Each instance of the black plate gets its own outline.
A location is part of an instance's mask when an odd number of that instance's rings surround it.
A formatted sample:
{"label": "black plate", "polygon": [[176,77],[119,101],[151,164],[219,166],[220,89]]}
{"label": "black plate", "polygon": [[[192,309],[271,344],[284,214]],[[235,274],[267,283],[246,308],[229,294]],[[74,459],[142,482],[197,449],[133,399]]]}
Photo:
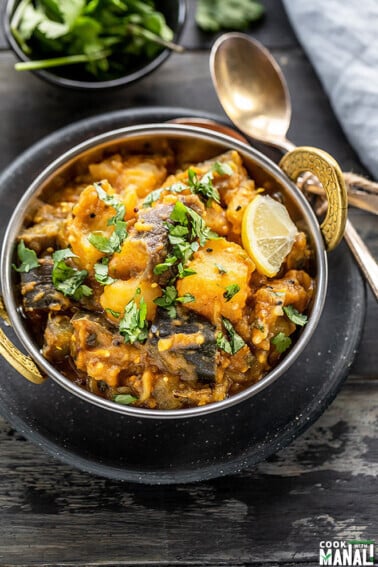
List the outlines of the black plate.
{"label": "black plate", "polygon": [[[251,399],[225,411],[212,413],[208,416],[183,420],[140,420],[108,412],[78,399],[50,380],[40,386],[29,383],[17,374],[4,360],[0,360],[0,412],[18,431],[59,459],[92,473],[112,478],[145,483],[171,483],[201,480],[237,472],[260,461],[288,444],[320,416],[334,397],[348,373],[358,346],[365,315],[365,288],[360,274],[346,245],[342,243],[329,257],[329,286],[323,315],[309,345],[289,371],[268,388]],[[199,114],[185,109],[150,108],[107,114],[76,123],[49,136],[33,146],[16,160],[0,177],[1,219],[1,235],[19,198],[33,179],[50,161],[75,144],[108,130],[138,123],[161,122],[179,116],[195,116]],[[203,113],[203,117],[222,120],[215,116]]]}

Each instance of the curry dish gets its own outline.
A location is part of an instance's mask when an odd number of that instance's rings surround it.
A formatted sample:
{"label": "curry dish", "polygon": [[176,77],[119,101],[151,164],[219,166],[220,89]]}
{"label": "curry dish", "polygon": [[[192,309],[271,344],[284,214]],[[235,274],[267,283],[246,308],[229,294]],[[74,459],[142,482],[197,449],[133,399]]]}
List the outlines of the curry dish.
{"label": "curry dish", "polygon": [[[312,253],[305,234],[297,230],[289,251],[276,275],[269,278],[258,270],[242,245],[242,221],[247,205],[265,191],[255,186],[236,151],[230,151],[204,162],[179,167],[174,151],[166,149],[150,155],[115,153],[87,166],[87,170],[64,184],[60,189],[37,203],[19,236],[17,269],[19,273],[22,308],[33,333],[39,332],[42,353],[58,370],[75,383],[95,394],[118,403],[153,409],[177,409],[204,405],[222,400],[243,390],[266,375],[280,360],[305,322],[314,289],[310,266]],[[273,198],[278,201],[283,197],[276,193]]]}

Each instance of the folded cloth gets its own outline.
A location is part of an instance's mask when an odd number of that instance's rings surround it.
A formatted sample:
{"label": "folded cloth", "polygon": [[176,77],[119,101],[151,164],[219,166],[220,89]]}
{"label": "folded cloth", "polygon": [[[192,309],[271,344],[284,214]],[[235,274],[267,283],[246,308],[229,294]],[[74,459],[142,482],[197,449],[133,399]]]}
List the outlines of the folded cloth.
{"label": "folded cloth", "polygon": [[302,0],[283,0],[286,10],[300,42],[309,56],[330,99],[333,108],[347,137],[362,161],[376,179],[378,179],[378,0],[312,0],[311,2]]}

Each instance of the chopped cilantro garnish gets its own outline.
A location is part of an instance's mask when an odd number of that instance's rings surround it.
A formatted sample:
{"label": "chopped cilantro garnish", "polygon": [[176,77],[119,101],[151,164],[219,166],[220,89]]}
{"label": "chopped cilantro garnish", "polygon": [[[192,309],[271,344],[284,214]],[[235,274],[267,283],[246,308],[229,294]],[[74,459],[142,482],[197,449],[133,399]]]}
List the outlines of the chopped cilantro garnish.
{"label": "chopped cilantro garnish", "polygon": [[22,262],[18,268],[15,264],[12,264],[13,269],[17,271],[17,272],[21,272],[28,273],[30,270],[35,269],[40,267],[40,265],[35,251],[26,247],[22,239],[17,246],[17,251],[18,259]]}
{"label": "chopped cilantro garnish", "polygon": [[117,214],[108,221],[108,225],[115,224],[115,222],[119,220],[123,220],[126,212],[125,205],[117,199],[116,195],[110,195],[102,188],[100,183],[93,183],[99,198],[106,204],[114,208]]}
{"label": "chopped cilantro garnish", "polygon": [[201,196],[206,200],[207,204],[212,200],[213,200],[219,204],[220,202],[220,196],[218,190],[213,186],[212,181],[212,173],[211,171],[200,179],[198,177],[196,172],[192,168],[188,168],[188,178],[189,186],[192,192]]}
{"label": "chopped cilantro garnish", "polygon": [[138,399],[136,397],[129,394],[119,394],[114,397],[113,401],[120,404],[125,405],[130,405],[135,403]]}
{"label": "chopped cilantro garnish", "polygon": [[167,310],[171,318],[174,318],[176,315],[176,310],[174,304],[178,295],[175,286],[169,285],[163,290],[163,295],[160,297],[154,299],[154,303],[159,306]]}
{"label": "chopped cilantro garnish", "polygon": [[70,248],[64,248],[66,249],[62,249],[55,251],[52,257],[54,261],[55,262],[59,262],[66,259],[71,258],[75,258],[79,257],[75,254],[73,252]]}
{"label": "chopped cilantro garnish", "polygon": [[103,258],[100,262],[95,264],[94,267],[95,277],[96,281],[103,285],[109,285],[115,282],[116,280],[108,275],[108,267],[109,259],[107,258]]}
{"label": "chopped cilantro garnish", "polygon": [[165,225],[168,231],[168,239],[172,247],[172,255],[167,257],[165,262],[156,265],[153,272],[158,275],[166,271],[174,265],[175,270],[174,274],[170,280],[169,284],[163,291],[163,295],[154,300],[155,304],[167,310],[169,314],[173,319],[176,315],[175,302],[186,303],[195,301],[195,297],[190,294],[186,294],[182,297],[177,297],[177,290],[173,284],[176,279],[187,277],[196,273],[195,270],[186,267],[185,265],[190,259],[194,252],[198,250],[200,244],[203,245],[208,238],[218,238],[218,235],[212,232],[203,220],[197,213],[180,201],[177,201],[171,213],[169,221]]}
{"label": "chopped cilantro garnish", "polygon": [[191,294],[188,293],[181,297],[179,297],[176,288],[172,285],[168,285],[163,291],[163,296],[154,299],[154,303],[160,307],[168,311],[171,318],[176,317],[176,313],[175,302],[184,303],[182,304],[189,303],[195,301],[195,297]]}
{"label": "chopped cilantro garnish", "polygon": [[188,170],[188,182],[192,193],[197,194],[204,198],[208,206],[212,200],[213,200],[220,205],[220,195],[218,189],[213,184],[214,171],[220,175],[232,175],[233,171],[229,165],[218,162],[215,162],[209,171],[199,179],[197,174],[194,169],[190,168]]}
{"label": "chopped cilantro garnish", "polygon": [[106,236],[101,232],[94,232],[89,235],[88,240],[96,249],[105,254],[111,254],[115,251],[114,246],[115,243],[110,242],[110,238]]}
{"label": "chopped cilantro garnish", "polygon": [[229,164],[220,162],[215,162],[213,166],[212,167],[212,171],[218,173],[219,175],[226,176],[230,176],[233,174],[233,170],[231,166]]}
{"label": "chopped cilantro garnish", "polygon": [[232,284],[226,287],[226,291],[223,293],[223,297],[225,298],[227,302],[231,300],[240,290],[240,286],[237,284]]}
{"label": "chopped cilantro garnish", "polygon": [[120,312],[115,311],[110,308],[105,308],[105,311],[109,313],[114,317],[118,319],[120,316]]}
{"label": "chopped cilantro garnish", "polygon": [[170,216],[170,219],[179,223],[184,226],[188,225],[187,212],[188,210],[184,203],[178,200],[178,202],[177,200]]}
{"label": "chopped cilantro garnish", "polygon": [[104,236],[103,232],[94,232],[89,235],[88,240],[95,248],[104,253],[110,255],[115,252],[119,252],[124,241],[127,236],[126,223],[125,221],[117,221],[114,225],[114,231],[110,237]]}
{"label": "chopped cilantro garnish", "polygon": [[126,305],[123,317],[120,322],[119,329],[120,334],[124,337],[125,342],[133,344],[137,341],[142,342],[146,340],[148,335],[148,327],[146,318],[147,314],[147,305],[143,297],[140,298],[139,305],[136,303],[135,299],[141,292],[140,288],[137,288],[134,298]]}
{"label": "chopped cilantro garnish", "polygon": [[192,209],[186,206],[187,213],[190,217],[191,221],[191,229],[192,237],[195,238],[197,237],[201,246],[204,246],[208,239],[217,239],[220,237],[208,227],[202,217]]}
{"label": "chopped cilantro garnish", "polygon": [[146,198],[143,203],[143,207],[146,208],[152,206],[152,204],[160,199],[164,191],[175,193],[179,193],[188,188],[187,186],[181,183],[176,183],[168,187],[157,189],[148,194]]}
{"label": "chopped cilantro garnish", "polygon": [[242,338],[235,330],[231,322],[227,318],[222,317],[222,322],[226,330],[226,334],[219,332],[217,336],[217,344],[218,348],[224,351],[228,354],[235,354],[244,347],[246,343]]}
{"label": "chopped cilantro garnish", "polygon": [[[170,222],[166,224],[168,231],[168,239],[173,248],[173,255],[185,265],[195,251],[198,251],[199,245],[204,245],[208,238],[218,238],[217,234],[212,232],[200,216],[193,210],[180,201],[177,201],[170,216]],[[194,239],[199,238],[199,243]]]}
{"label": "chopped cilantro garnish", "polygon": [[122,245],[127,236],[127,223],[123,220],[126,213],[125,205],[117,199],[114,195],[110,195],[104,191],[99,183],[95,183],[94,186],[100,199],[107,205],[112,207],[115,210],[116,214],[107,221],[108,226],[114,226],[114,230],[110,237],[105,236],[101,231],[91,233],[88,238],[89,242],[97,249],[103,253],[109,255],[120,251]]}
{"label": "chopped cilantro garnish", "polygon": [[159,200],[164,190],[162,187],[161,189],[157,189],[149,193],[143,203],[143,207],[145,208],[149,207],[155,202]]}
{"label": "chopped cilantro garnish", "polygon": [[279,353],[282,353],[287,350],[290,346],[292,342],[290,337],[286,336],[283,332],[279,332],[278,334],[273,337],[271,341],[274,345],[276,349]]}
{"label": "chopped cilantro garnish", "polygon": [[217,262],[215,265],[217,268],[220,274],[226,274],[227,272],[227,271],[221,264],[217,264]]}
{"label": "chopped cilantro garnish", "polygon": [[92,289],[83,283],[88,274],[87,270],[79,270],[67,265],[64,260],[70,258],[77,257],[68,247],[67,249],[57,250],[52,256],[54,263],[52,273],[52,281],[55,288],[66,296],[72,297],[75,300],[80,300],[83,296],[88,297],[92,295]]}
{"label": "chopped cilantro garnish", "polygon": [[308,319],[306,315],[301,313],[291,305],[290,305],[283,307],[283,309],[288,318],[295,324],[300,326],[304,326],[307,323]]}
{"label": "chopped cilantro garnish", "polygon": [[177,259],[175,256],[170,256],[165,259],[164,263],[157,264],[154,268],[154,274],[159,275],[165,272],[169,269],[176,263]]}
{"label": "chopped cilantro garnish", "polygon": [[196,271],[190,268],[188,268],[184,267],[182,263],[179,263],[177,267],[178,269],[178,277],[181,279],[197,273]]}
{"label": "chopped cilantro garnish", "polygon": [[195,297],[191,294],[189,293],[187,293],[180,297],[178,297],[176,298],[176,302],[179,302],[184,304],[186,303],[190,303],[195,301]]}

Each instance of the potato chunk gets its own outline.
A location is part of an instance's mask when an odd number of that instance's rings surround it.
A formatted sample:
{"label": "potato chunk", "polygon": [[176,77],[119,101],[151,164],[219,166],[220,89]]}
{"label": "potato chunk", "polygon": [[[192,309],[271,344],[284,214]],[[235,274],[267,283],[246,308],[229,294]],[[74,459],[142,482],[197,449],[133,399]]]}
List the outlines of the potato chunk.
{"label": "potato chunk", "polygon": [[118,192],[125,195],[129,192],[135,191],[139,198],[145,197],[148,193],[162,184],[167,174],[167,168],[169,161],[169,157],[160,155],[151,156],[139,155],[131,156],[124,159],[118,153],[97,164],[93,164],[89,166],[90,172],[95,181],[99,181],[107,178]]}
{"label": "potato chunk", "polygon": [[[228,242],[223,238],[215,240],[209,240],[205,247],[201,248],[195,253],[193,258],[188,264],[188,268],[193,269],[196,273],[178,281],[177,288],[180,296],[190,293],[196,298],[194,302],[188,303],[184,306],[203,315],[215,324],[219,321],[220,314],[233,322],[237,322],[242,317],[249,291],[248,285],[250,276],[254,269],[254,265],[245,252],[238,244]],[[229,301],[225,296],[228,286],[238,285],[240,289]]]}
{"label": "potato chunk", "polygon": [[[141,293],[135,297],[135,302],[139,305],[140,297],[143,297],[147,305],[147,319],[151,321],[154,319],[157,306],[152,301],[162,294],[161,289],[157,284],[141,280],[137,278],[132,278],[127,280],[118,280],[111,285],[105,286],[104,291],[100,299],[101,305],[104,309],[110,309],[122,315],[127,304],[135,296],[137,288],[140,288]],[[108,313],[109,319],[116,320]]]}
{"label": "potato chunk", "polygon": [[[65,232],[66,239],[74,252],[79,258],[80,263],[83,268],[90,270],[104,255],[89,242],[89,237],[92,232],[101,231],[106,237],[110,237],[115,227],[107,225],[109,219],[115,215],[115,211],[113,207],[107,205],[100,199],[94,186],[91,185],[82,191],[78,202],[73,208],[71,217],[66,221]],[[108,182],[103,182],[101,187],[109,194],[115,193],[114,192]]]}

